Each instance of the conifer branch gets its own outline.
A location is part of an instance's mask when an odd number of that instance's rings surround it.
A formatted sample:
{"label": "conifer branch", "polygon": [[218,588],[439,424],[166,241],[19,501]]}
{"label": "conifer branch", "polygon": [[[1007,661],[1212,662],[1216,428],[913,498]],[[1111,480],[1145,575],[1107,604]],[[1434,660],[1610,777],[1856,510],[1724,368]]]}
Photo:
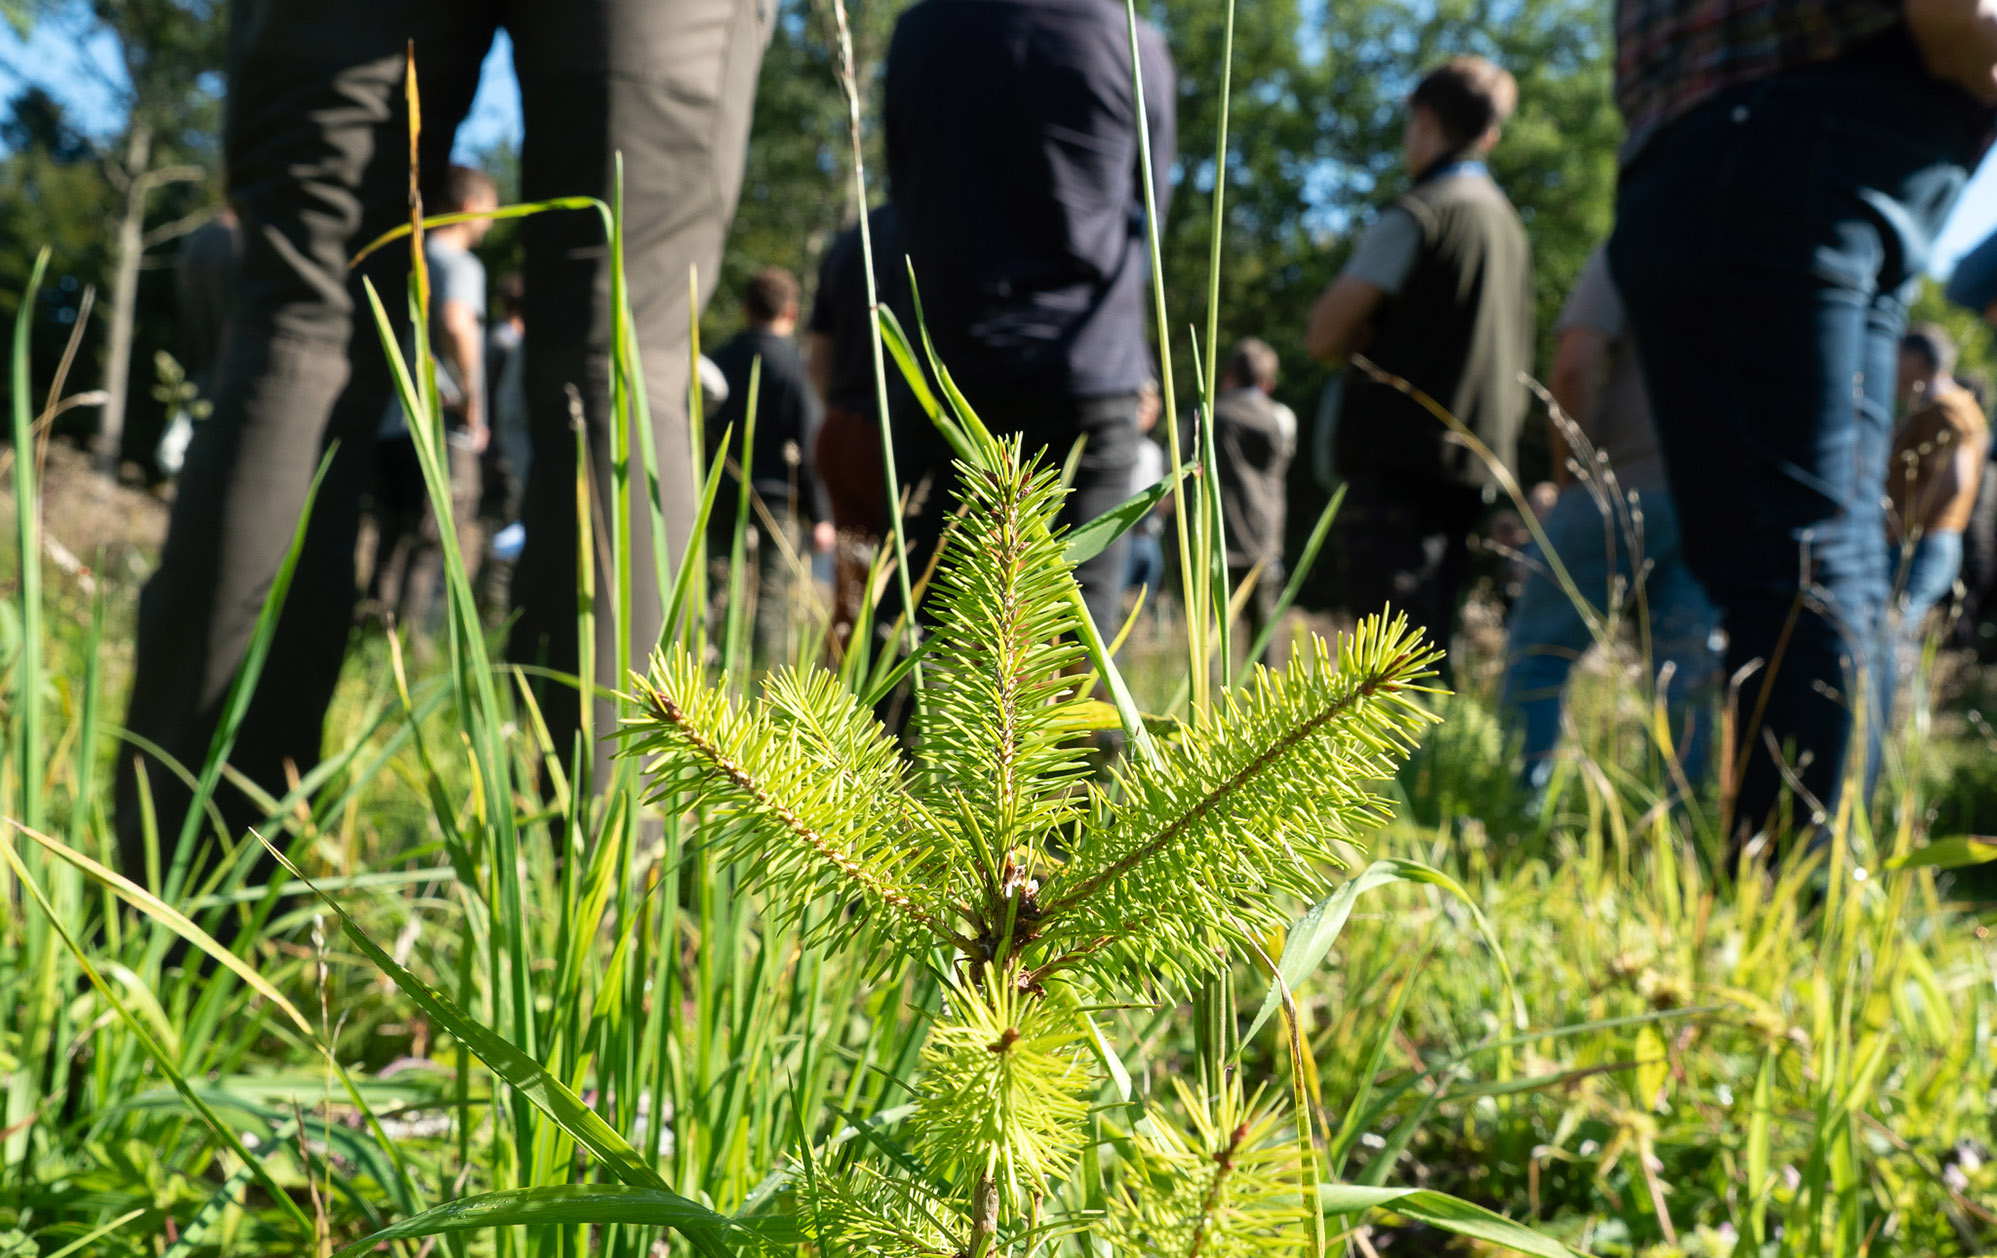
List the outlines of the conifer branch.
{"label": "conifer branch", "polygon": [[996,469],[960,465],[965,510],[958,523],[958,542],[934,578],[939,640],[931,661],[929,718],[922,732],[922,758],[938,784],[963,795],[969,813],[981,819],[988,867],[995,871],[1015,845],[1033,841],[1074,814],[1068,788],[1087,768],[1073,731],[1061,723],[1055,704],[1073,685],[1066,673],[1083,655],[1073,639],[1074,617],[1065,595],[1074,582],[1050,527],[1063,496],[1053,472],[1019,465],[1015,438],[1010,461]]}
{"label": "conifer branch", "polygon": [[1152,838],[1079,886],[1070,889],[1044,908],[1044,917],[1056,917],[1179,841],[1211,813],[1321,729],[1349,713],[1377,693],[1393,693],[1405,688],[1407,667],[1415,655],[1411,649],[1400,654],[1298,726],[1289,731],[1167,825]]}
{"label": "conifer branch", "polygon": [[[1343,849],[1391,814],[1368,785],[1391,777],[1417,733],[1432,717],[1414,700],[1437,654],[1403,621],[1368,620],[1340,643],[1335,668],[1321,641],[1298,656],[1286,672],[1258,671],[1249,687],[1229,694],[1219,709],[1201,714],[1156,765],[1133,765],[1122,777],[1122,800],[1112,808],[1103,798],[1066,867],[1049,880],[1038,921],[1039,944],[1057,957],[1067,952],[1104,982],[1159,976],[1179,984],[1222,963],[1219,944],[1283,922],[1280,895],[1316,896]],[[1114,943],[1078,951],[1105,935]]]}
{"label": "conifer branch", "polygon": [[940,863],[915,832],[896,754],[888,736],[837,686],[780,672],[767,681],[764,705],[740,709],[703,684],[697,664],[679,647],[654,664],[653,677],[634,677],[642,716],[627,732],[638,735],[630,753],[650,756],[655,798],[689,805],[708,800],[718,805],[727,824],[714,840],[724,856],[746,862],[749,881],[777,889],[781,915],[796,918],[820,893],[849,894],[885,909],[891,934],[905,951],[936,943],[961,949],[974,942],[950,925],[949,880],[921,877],[921,870]]}

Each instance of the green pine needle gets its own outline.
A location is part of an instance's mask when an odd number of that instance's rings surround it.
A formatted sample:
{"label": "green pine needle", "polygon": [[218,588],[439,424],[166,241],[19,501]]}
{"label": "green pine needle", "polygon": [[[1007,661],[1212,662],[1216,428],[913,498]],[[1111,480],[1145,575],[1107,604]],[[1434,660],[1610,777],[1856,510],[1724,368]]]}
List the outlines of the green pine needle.
{"label": "green pine needle", "polygon": [[903,1178],[889,1178],[862,1164],[844,1173],[823,1172],[815,1179],[811,1210],[826,1242],[823,1252],[872,1258],[953,1258],[963,1252],[970,1224],[959,1212],[920,1185]]}
{"label": "green pine needle", "polygon": [[871,918],[898,952],[919,957],[935,945],[967,946],[947,923],[957,912],[951,894],[970,879],[947,835],[929,834],[930,843],[910,840],[925,829],[892,738],[829,673],[778,671],[765,682],[765,702],[739,705],[706,681],[696,657],[677,644],[654,660],[651,678],[635,677],[643,717],[629,728],[629,754],[644,756],[655,799],[679,808],[710,807],[709,845],[724,860],[741,862],[750,883],[767,893],[782,921],[797,922],[821,896],[856,900],[865,912],[827,915],[827,927],[845,938]]}
{"label": "green pine needle", "polygon": [[1072,786],[1089,771],[1083,747],[1057,705],[1078,679],[1070,675],[1082,658],[1069,591],[1075,583],[1051,527],[1063,495],[1053,471],[1020,467],[1016,437],[1002,466],[991,470],[960,465],[966,507],[931,593],[939,609],[936,647],[929,665],[927,717],[919,744],[932,788],[977,836],[990,899],[1002,897],[1006,859],[1022,844],[1032,845],[1077,820],[1081,809]]}
{"label": "green pine needle", "polygon": [[1263,1103],[1260,1092],[1245,1099],[1238,1083],[1231,1082],[1218,1097],[1197,1092],[1175,1077],[1172,1081],[1191,1130],[1181,1130],[1153,1114],[1139,1123],[1131,1141],[1132,1163],[1121,1182],[1119,1207],[1110,1212],[1110,1230],[1118,1252],[1177,1258],[1262,1258],[1299,1252],[1304,1242],[1304,1212],[1297,1193],[1298,1155],[1290,1120],[1280,1102]]}
{"label": "green pine needle", "polygon": [[1387,624],[1371,617],[1340,641],[1335,666],[1321,639],[1313,639],[1283,671],[1259,669],[1245,690],[1228,691],[1222,707],[1197,715],[1158,765],[1130,764],[1121,777],[1123,801],[1112,808],[1102,796],[1073,860],[1042,889],[1038,931],[1051,968],[1078,964],[1114,990],[1129,990],[1153,975],[1181,988],[1222,965],[1226,946],[1287,925],[1291,897],[1316,899],[1327,886],[1324,869],[1339,863],[1341,844],[1355,844],[1390,818],[1389,805],[1369,785],[1391,778],[1432,716],[1418,701],[1438,655],[1402,617]]}
{"label": "green pine needle", "polygon": [[[1183,992],[1324,893],[1328,869],[1390,815],[1372,785],[1391,778],[1433,716],[1419,703],[1439,653],[1403,620],[1367,619],[1331,653],[1320,639],[1189,721],[1154,762],[1128,763],[1107,789],[1087,780],[1092,706],[1074,696],[1085,654],[1077,642],[1073,577],[1055,526],[1063,496],[1054,473],[1022,464],[1016,439],[959,471],[966,507],[931,591],[940,622],[927,659],[915,761],[834,674],[818,669],[771,673],[759,698],[734,703],[691,653],[675,645],[635,682],[639,716],[627,726],[628,753],[645,757],[656,799],[675,809],[708,809],[700,834],[785,923],[815,922],[816,942],[848,945],[866,933],[898,960],[932,960],[940,947],[954,959],[947,1009],[923,1045],[911,1137],[934,1182],[862,1171],[812,1189],[812,1208],[838,1253],[988,1255],[1003,1236],[1039,1235],[1038,1209],[1081,1157],[1092,1077],[1088,1027],[1075,995],[1121,1001],[1158,984]],[[1184,1095],[1192,1136],[1150,1132],[1122,1227],[1131,1252],[1244,1253],[1271,1230],[1273,1184],[1296,1201],[1282,1116],[1232,1094],[1216,1099]]]}
{"label": "green pine needle", "polygon": [[1011,1210],[1018,1210],[1030,1194],[1045,1193],[1047,1181],[1064,1175],[1078,1157],[1087,1107],[1081,1092],[1092,1083],[1084,1056],[1085,1024],[1075,1010],[1006,982],[989,963],[977,975],[980,982],[953,987],[946,1014],[934,1027],[922,1051],[923,1072],[916,1115],[917,1140],[929,1163],[967,1187],[982,1179],[991,1181]]}

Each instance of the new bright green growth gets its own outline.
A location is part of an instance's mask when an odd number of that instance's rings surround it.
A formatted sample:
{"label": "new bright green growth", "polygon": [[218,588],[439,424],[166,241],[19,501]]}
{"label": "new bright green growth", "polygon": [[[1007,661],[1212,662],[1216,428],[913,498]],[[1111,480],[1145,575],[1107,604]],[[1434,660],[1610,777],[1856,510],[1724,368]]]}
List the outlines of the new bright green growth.
{"label": "new bright green growth", "polygon": [[[1099,1086],[1085,1004],[1181,997],[1328,890],[1327,871],[1390,811],[1369,785],[1391,777],[1431,717],[1418,701],[1438,655],[1404,622],[1367,621],[1330,656],[1321,640],[1181,727],[1151,761],[1132,761],[1101,785],[1088,777],[1092,703],[1079,695],[1078,599],[1055,524],[1062,496],[1054,473],[1021,464],[1018,443],[983,440],[960,469],[966,500],[931,594],[940,604],[910,765],[890,732],[827,672],[776,672],[757,701],[732,702],[684,646],[673,645],[636,684],[641,714],[626,731],[664,804],[708,809],[709,841],[787,921],[813,923],[827,941],[883,944],[884,972],[909,961],[946,973],[946,1005],[923,1048],[909,1146],[887,1167],[825,1178],[808,1205],[836,1251],[986,1254],[1064,1226],[1041,1211],[1090,1141],[1087,1099]],[[1279,1108],[1247,1103],[1237,1090],[1187,1107],[1207,1120],[1189,1136],[1141,1123],[1113,1233],[1142,1246],[1169,1235],[1196,1252],[1222,1252],[1220,1234],[1306,1233],[1298,1149],[1270,1152],[1291,1124]],[[1187,1160],[1222,1168],[1190,1197],[1163,1182]]]}

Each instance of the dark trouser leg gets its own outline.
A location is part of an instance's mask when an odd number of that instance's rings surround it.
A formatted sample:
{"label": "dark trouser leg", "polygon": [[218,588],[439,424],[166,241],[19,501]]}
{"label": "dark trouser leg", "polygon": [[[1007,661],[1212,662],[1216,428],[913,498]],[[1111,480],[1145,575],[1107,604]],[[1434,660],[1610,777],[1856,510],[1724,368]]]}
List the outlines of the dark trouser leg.
{"label": "dark trouser leg", "polygon": [[[1023,455],[1049,468],[1060,468],[1078,438],[1087,442],[1058,523],[1068,529],[1094,518],[1128,498],[1137,442],[1135,395],[1088,399],[1030,398],[971,399],[981,418],[996,435],[1023,433]],[[904,528],[909,551],[912,581],[919,581],[947,520],[956,509],[957,484],[948,448],[924,433],[903,441],[897,433],[897,474],[905,492],[914,490]],[[1075,570],[1087,605],[1106,644],[1121,626],[1121,601],[1128,575],[1127,536]],[[886,613],[890,620],[899,606],[898,599]]]}
{"label": "dark trouser leg", "polygon": [[406,618],[407,579],[423,512],[427,509],[420,466],[412,439],[405,435],[378,441],[375,459],[377,471],[374,510],[378,531],[376,554],[368,589],[370,597],[385,614],[393,615],[399,623]]}
{"label": "dark trouser leg", "polygon": [[[1471,487],[1386,473],[1352,475],[1339,527],[1351,610],[1358,618],[1390,612],[1402,614],[1446,650],[1452,638],[1462,583],[1468,571],[1468,536],[1482,512],[1481,492]],[[1447,685],[1453,673],[1446,655],[1440,666],[1442,681]]]}
{"label": "dark trouser leg", "polygon": [[[1136,426],[1137,398],[1131,395],[1087,400],[1077,404],[1075,433],[1087,438],[1085,448],[1059,523],[1070,530],[1108,511],[1129,497],[1139,435]],[[1128,576],[1128,535],[1076,568],[1075,576],[1082,588],[1084,599],[1106,646],[1122,626],[1122,602]],[[1040,447],[1048,464],[1058,467],[1073,443],[1074,435],[1065,433]]]}
{"label": "dark trouser leg", "polygon": [[[441,525],[429,501],[427,484],[421,481],[420,464],[416,471],[422,508],[412,518],[414,536],[410,544],[398,616],[410,634],[430,634],[435,627],[432,622],[433,609],[444,596],[445,569]],[[445,463],[450,482],[451,526],[463,563],[468,571],[476,567],[479,532],[476,516],[481,481],[477,452],[459,444],[455,433],[444,447]]]}
{"label": "dark trouser leg", "polygon": [[[468,106],[492,24],[473,4],[321,6],[294,0],[237,5],[227,147],[231,196],[244,222],[232,342],[217,369],[213,416],[196,430],[158,570],[141,597],[133,690],[126,725],[198,772],[322,454],[336,440],[339,449],[320,490],[276,636],[231,756],[235,766],[275,796],[286,794],[287,764],[305,774],[318,760],[325,712],[338,676],[354,599],[353,559],[360,495],[388,387],[379,342],[347,258],[352,248],[406,215],[407,153],[403,86],[405,41],[413,37],[430,55],[419,63],[431,129],[425,136],[425,176],[442,173],[456,123]],[[120,753],[116,813],[126,870],[144,870],[135,756]],[[166,767],[146,756],[145,771],[167,847],[178,832],[190,796]],[[405,256],[390,250],[369,271],[390,310],[400,310]],[[226,785],[217,800],[232,831],[261,820],[261,811]]]}
{"label": "dark trouser leg", "polygon": [[1624,176],[1611,259],[1644,360],[1690,565],[1719,609],[1729,636],[1728,675],[1759,660],[1734,715],[1738,746],[1735,829],[1738,836],[1764,827],[1785,788],[1770,742],[1785,752],[1805,792],[1831,811],[1851,774],[1868,794],[1887,672],[1875,667],[1877,619],[1887,592],[1888,560],[1880,503],[1889,436],[1895,343],[1906,318],[1900,292],[1924,268],[1931,240],[1960,188],[1976,139],[1905,49],[1787,75],[1726,94],[1671,126]]}
{"label": "dark trouser leg", "polygon": [[[668,578],[687,544],[696,504],[686,413],[691,317],[687,277],[695,268],[702,302],[712,290],[740,182],[764,31],[755,0],[660,0],[651,4],[517,5],[510,21],[527,129],[522,154],[522,192],[528,200],[579,194],[610,198],[616,154],[624,163],[626,273],[658,467],[657,495],[665,519]],[[583,403],[599,522],[618,518],[611,440],[610,260],[600,220],[590,213],[561,213],[527,220],[525,378],[533,454],[521,512],[527,539],[512,583],[517,618],[507,656],[573,674],[578,667],[575,451],[566,388],[576,386]],[[617,590],[603,564],[596,575],[598,681],[622,686],[614,672],[620,640],[640,669],[660,635],[661,601],[635,408],[630,430],[632,623],[616,625]],[[542,685],[537,694],[556,744],[565,754],[580,725],[578,694],[568,686]],[[597,703],[596,733],[609,734],[613,707]],[[601,767],[610,747],[591,749]]]}

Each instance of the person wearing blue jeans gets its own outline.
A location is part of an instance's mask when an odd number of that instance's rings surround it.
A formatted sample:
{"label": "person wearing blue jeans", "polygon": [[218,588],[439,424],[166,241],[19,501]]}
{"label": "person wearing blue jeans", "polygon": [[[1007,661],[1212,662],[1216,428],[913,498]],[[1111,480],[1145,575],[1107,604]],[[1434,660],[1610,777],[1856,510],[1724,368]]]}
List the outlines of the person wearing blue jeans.
{"label": "person wearing blue jeans", "polygon": [[1962,82],[1989,96],[1997,43],[1968,0],[1752,1],[1715,16],[1699,0],[1621,0],[1618,17],[1618,98],[1629,123],[1610,259],[1642,358],[1689,565],[1717,607],[1728,636],[1726,675],[1738,677],[1729,835],[1780,834],[1785,769],[1804,793],[1790,814],[1799,829],[1834,816],[1842,785],[1855,770],[1864,806],[1875,767],[1885,670],[1877,668],[1877,624],[1890,586],[1883,499],[1897,343],[1905,324],[1907,297],[1982,145],[1993,115]]}
{"label": "person wearing blue jeans", "polygon": [[[1523,736],[1522,784],[1535,791],[1547,785],[1560,732],[1563,689],[1575,662],[1599,637],[1591,619],[1608,618],[1601,632],[1612,634],[1621,623],[1635,623],[1665,695],[1672,733],[1669,751],[1691,782],[1703,777],[1710,718],[1705,701],[1715,665],[1710,645],[1716,614],[1684,560],[1678,519],[1664,476],[1640,364],[1603,250],[1597,249],[1584,268],[1557,322],[1551,393],[1574,427],[1554,426],[1555,476],[1563,491],[1541,523],[1545,539],[1593,617],[1553,578],[1545,551],[1537,541],[1526,549],[1526,579],[1508,618],[1508,659],[1501,704]],[[1582,448],[1570,450],[1570,430]]]}
{"label": "person wearing blue jeans", "polygon": [[1950,596],[1962,566],[1964,534],[1975,508],[1990,444],[1988,422],[1972,393],[1952,379],[1957,350],[1944,328],[1926,323],[1908,330],[1899,347],[1897,392],[1904,411],[1888,461],[1889,538],[1894,544],[1894,623],[1902,640],[1918,647],[1927,612]]}

